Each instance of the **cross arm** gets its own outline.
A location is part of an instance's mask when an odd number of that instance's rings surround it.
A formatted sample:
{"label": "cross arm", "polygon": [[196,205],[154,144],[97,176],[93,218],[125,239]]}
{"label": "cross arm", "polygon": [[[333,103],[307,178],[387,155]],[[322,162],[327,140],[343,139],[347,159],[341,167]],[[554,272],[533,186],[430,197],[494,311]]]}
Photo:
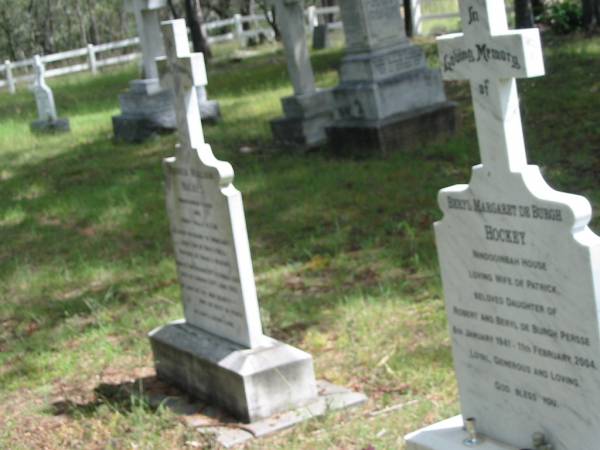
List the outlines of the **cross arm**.
{"label": "cross arm", "polygon": [[476,78],[508,79],[513,78],[527,78],[540,76],[545,73],[540,37],[538,29],[529,29],[525,30],[513,30],[507,31],[500,35],[485,37],[481,39],[472,39],[460,33],[443,36],[438,39],[439,54],[443,77],[447,80],[462,80]]}

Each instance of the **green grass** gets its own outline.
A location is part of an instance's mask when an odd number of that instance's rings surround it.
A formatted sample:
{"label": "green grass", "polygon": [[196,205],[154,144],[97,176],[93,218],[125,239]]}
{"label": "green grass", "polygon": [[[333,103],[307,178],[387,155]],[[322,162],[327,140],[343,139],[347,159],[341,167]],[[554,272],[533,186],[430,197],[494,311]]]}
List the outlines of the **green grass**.
{"label": "green grass", "polygon": [[[370,398],[367,407],[311,422],[278,436],[256,442],[249,448],[314,449],[345,448],[401,448],[403,433],[454,414],[459,411],[431,224],[440,217],[435,196],[440,188],[469,180],[470,166],[479,162],[468,87],[464,82],[447,85],[450,97],[458,102],[463,126],[454,138],[400,152],[387,159],[335,159],[323,153],[300,155],[280,148],[271,141],[268,121],[281,114],[279,98],[292,93],[281,52],[268,45],[255,56],[233,63],[223,54],[209,67],[211,97],[220,100],[225,121],[204,131],[217,156],[231,162],[236,170],[236,185],[243,194],[265,332],[314,354],[318,377],[366,392]],[[51,80],[61,116],[70,117],[73,133],[46,137],[30,135],[28,125],[35,115],[32,94],[21,88],[16,96],[0,93],[0,224],[3,239],[0,254],[0,448],[185,448],[191,442],[205,442],[196,431],[185,428],[168,408],[151,409],[139,395],[121,398],[99,394],[98,386],[127,383],[152,364],[146,332],[182,315],[164,202],[161,159],[174,153],[175,136],[164,136],[140,145],[114,144],[110,116],[118,113],[117,95],[137,73],[131,66],[95,76],[85,75]],[[586,195],[598,210],[600,195],[595,176],[600,168],[600,81],[600,39],[558,38],[546,38],[547,77],[519,82],[530,161],[541,165],[549,182],[559,189]],[[336,48],[312,55],[319,85],[335,86],[342,49]],[[397,404],[407,405],[387,414],[371,414]],[[422,41],[432,61],[435,50],[430,41]],[[241,146],[250,146],[255,152],[241,155]]]}

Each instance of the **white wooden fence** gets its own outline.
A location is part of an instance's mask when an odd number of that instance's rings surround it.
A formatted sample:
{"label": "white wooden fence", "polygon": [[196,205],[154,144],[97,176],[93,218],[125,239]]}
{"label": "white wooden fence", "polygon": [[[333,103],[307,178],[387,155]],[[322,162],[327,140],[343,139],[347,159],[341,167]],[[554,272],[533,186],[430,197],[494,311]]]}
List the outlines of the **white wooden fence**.
{"label": "white wooden fence", "polygon": [[[75,59],[78,60],[73,64],[47,70],[46,77],[49,78],[84,71],[90,71],[96,74],[99,68],[131,61],[138,57],[139,53],[136,51],[129,53],[110,56],[103,58],[98,58],[101,53],[133,47],[139,46],[139,38],[135,37],[120,41],[97,45],[90,44],[86,47],[78,49],[42,56],[41,59],[44,64]],[[4,80],[0,80],[0,87],[7,86],[10,93],[14,93],[18,82],[34,80],[31,72],[33,65],[33,58],[15,62],[5,61],[0,67],[0,72],[4,72]],[[84,58],[86,62],[81,62]]]}
{"label": "white wooden fence", "polygon": [[[46,63],[61,62],[60,67],[52,68],[46,71],[46,77],[54,77],[77,72],[88,71],[95,73],[102,67],[129,62],[139,57],[139,38],[135,37],[116,42],[97,45],[90,44],[83,48],[42,56],[42,62]],[[250,38],[274,39],[274,32],[267,22],[265,15],[255,15],[243,16],[236,14],[233,18],[208,22],[204,26],[208,35],[209,44],[214,44],[230,41],[238,41],[240,46],[245,46]],[[428,21],[459,18],[458,5],[457,0],[412,0],[412,21],[414,34],[419,35],[424,33],[424,23]],[[7,86],[9,92],[14,93],[18,82],[33,80],[32,70],[33,58],[16,62],[5,61],[0,67],[0,88]],[[315,26],[324,22],[318,18],[327,15],[334,16],[335,20],[326,24],[330,30],[342,29],[339,6],[319,8],[312,6],[307,8],[305,15],[307,20],[309,31],[311,35]],[[61,63],[71,59],[75,60],[71,66]],[[435,11],[450,11],[435,13],[422,13],[426,10]],[[108,57],[101,57],[102,53],[108,53]]]}
{"label": "white wooden fence", "polygon": [[[120,41],[96,45],[90,44],[83,48],[42,56],[41,59],[44,64],[53,63],[60,63],[60,67],[46,69],[46,77],[50,78],[78,72],[89,71],[96,74],[99,68],[129,62],[140,57],[138,36]],[[249,39],[263,36],[267,39],[274,39],[274,31],[266,22],[266,18],[262,15],[256,15],[242,16],[238,14],[229,19],[207,22],[205,26],[210,44],[236,40],[244,47]],[[33,81],[33,58],[16,62],[6,61],[0,65],[0,88],[6,87],[10,93],[15,93],[17,83]],[[103,53],[108,55],[103,57]]]}

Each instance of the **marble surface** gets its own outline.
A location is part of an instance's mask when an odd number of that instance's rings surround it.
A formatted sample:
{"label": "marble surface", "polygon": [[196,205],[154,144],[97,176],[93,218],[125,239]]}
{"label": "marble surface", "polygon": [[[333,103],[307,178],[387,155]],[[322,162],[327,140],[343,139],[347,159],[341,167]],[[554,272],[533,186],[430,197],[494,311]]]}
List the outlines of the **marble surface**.
{"label": "marble surface", "polygon": [[469,438],[463,426],[463,420],[462,416],[456,416],[451,418],[424,428],[405,436],[406,450],[466,450],[470,448],[474,448],[478,450],[521,450],[512,446],[508,446],[486,437],[480,436],[478,445],[471,447],[464,444],[465,439]]}
{"label": "marble surface", "polygon": [[177,123],[180,144],[176,157],[165,159],[164,166],[166,175],[167,205],[186,319],[189,324],[241,345],[251,348],[262,344],[263,336],[241,194],[233,185],[234,172],[230,164],[216,159],[209,145],[204,142],[196,87],[207,83],[202,54],[191,54],[184,21],[173,21],[163,23],[164,36],[167,58],[160,62],[161,71],[174,87]]}
{"label": "marble surface", "polygon": [[341,15],[344,26],[344,32],[346,40],[347,51],[351,53],[368,51],[401,43],[407,40],[405,31],[404,20],[400,13],[400,0],[345,0],[340,3]]}
{"label": "marble surface", "polygon": [[515,79],[544,74],[543,60],[538,30],[508,31],[504,3],[500,0],[461,0],[461,12],[464,34],[446,36],[439,39],[444,76],[448,79],[470,79],[482,163],[474,168],[469,184],[450,187],[439,192],[439,203],[445,217],[434,225],[463,417],[475,417],[480,432],[507,445],[522,448],[530,446],[532,433],[543,432],[555,450],[594,449],[600,439],[600,335],[599,331],[600,239],[587,226],[591,217],[591,206],[585,198],[555,191],[544,180],[538,168],[527,163]]}
{"label": "marble surface", "polygon": [[150,337],[157,373],[160,378],[179,386],[194,396],[224,408],[240,420],[252,423],[312,402],[317,398],[317,391],[312,356],[307,353],[279,341],[265,337],[259,345],[250,349],[203,330],[185,321],[177,321],[150,332]]}
{"label": "marble surface", "polygon": [[35,54],[34,59],[34,83],[32,88],[36,103],[39,121],[47,121],[49,122],[56,121],[58,118],[53,93],[49,86],[46,84],[45,77],[45,68],[40,56]]}
{"label": "marble surface", "polygon": [[280,31],[287,62],[288,71],[294,90],[294,95],[304,95],[313,93],[316,90],[313,71],[309,55],[307,43],[304,15],[304,0],[272,0],[275,7],[276,20]]}
{"label": "marble surface", "polygon": [[158,71],[156,65],[155,58],[159,57],[164,55],[164,48],[160,25],[159,11],[167,6],[167,0],[127,0],[127,4],[128,10],[134,14],[142,51],[142,59],[145,79],[158,79]]}

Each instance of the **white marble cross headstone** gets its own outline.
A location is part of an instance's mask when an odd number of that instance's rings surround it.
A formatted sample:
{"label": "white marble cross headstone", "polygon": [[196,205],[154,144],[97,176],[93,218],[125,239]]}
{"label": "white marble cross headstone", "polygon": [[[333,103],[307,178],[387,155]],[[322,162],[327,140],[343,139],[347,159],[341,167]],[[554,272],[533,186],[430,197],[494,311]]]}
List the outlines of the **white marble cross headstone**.
{"label": "white marble cross headstone", "polygon": [[128,0],[128,8],[135,16],[142,52],[144,75],[144,79],[158,79],[158,73],[155,58],[164,55],[164,48],[161,34],[159,14],[160,10],[166,6],[166,0]]}
{"label": "white marble cross headstone", "polygon": [[474,418],[481,433],[516,448],[531,448],[533,433],[542,432],[555,450],[594,449],[600,441],[600,268],[600,238],[587,227],[591,216],[591,206],[585,198],[555,191],[544,180],[537,166],[527,164],[516,83],[514,79],[544,75],[543,58],[538,30],[508,31],[504,2],[500,0],[459,0],[464,33],[445,36],[438,39],[443,75],[448,80],[470,79],[482,164],[475,167],[469,184],[450,187],[440,191],[439,202],[445,217],[434,224],[463,418]]}
{"label": "white marble cross headstone", "polygon": [[39,119],[45,121],[53,121],[57,120],[57,114],[52,90],[50,88],[45,81],[45,68],[40,56],[35,54],[34,59],[34,77],[35,75],[33,90],[36,101]]}
{"label": "white marble cross headstone", "polygon": [[176,157],[164,160],[167,177],[167,203],[186,320],[190,324],[208,332],[249,348],[257,347],[264,342],[241,193],[232,185],[234,174],[230,164],[216,159],[209,145],[204,143],[196,87],[206,83],[206,75],[202,53],[190,53],[187,29],[184,20],[165,21],[162,25],[167,58],[159,58],[161,82],[173,87],[175,95],[175,106],[180,143]]}
{"label": "white marble cross headstone", "polygon": [[316,91],[314,76],[307,45],[304,18],[304,2],[301,0],[271,0],[275,7],[276,20],[280,30],[287,62],[288,70],[294,89],[294,94],[299,95],[310,94]]}

